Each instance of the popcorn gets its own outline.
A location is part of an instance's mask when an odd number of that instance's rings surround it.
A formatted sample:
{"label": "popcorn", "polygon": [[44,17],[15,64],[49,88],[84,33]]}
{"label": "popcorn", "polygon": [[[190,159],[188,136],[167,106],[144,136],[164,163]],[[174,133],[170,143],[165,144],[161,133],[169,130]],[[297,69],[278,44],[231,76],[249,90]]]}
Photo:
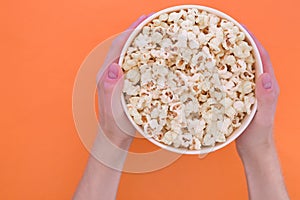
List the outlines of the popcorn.
{"label": "popcorn", "polygon": [[219,53],[221,51],[220,47],[220,43],[218,39],[217,38],[213,38],[213,40],[212,38],[208,44],[209,46],[212,50],[213,51],[215,52],[213,53]]}
{"label": "popcorn", "polygon": [[139,48],[142,48],[146,46],[147,45],[149,40],[151,39],[145,35],[141,34],[137,36],[133,43],[135,43],[133,44]]}
{"label": "popcorn", "polygon": [[171,48],[172,44],[172,43],[171,39],[167,38],[163,38],[165,39],[162,39],[161,44],[161,48],[164,50]]}
{"label": "popcorn", "polygon": [[206,92],[211,88],[211,84],[209,80],[207,79],[205,79],[202,85],[202,89],[205,93]]}
{"label": "popcorn", "polygon": [[184,134],[182,135],[181,136],[181,141],[182,139],[181,146],[182,146],[186,148],[188,148],[191,144],[192,146],[193,138],[191,134]]}
{"label": "popcorn", "polygon": [[233,119],[234,118],[236,114],[236,110],[232,107],[231,106],[226,109],[225,110],[225,115],[226,115],[231,119]]}
{"label": "popcorn", "polygon": [[208,133],[204,136],[203,141],[203,145],[206,146],[214,146],[216,141],[215,140],[212,134],[208,134]]}
{"label": "popcorn", "polygon": [[161,105],[160,116],[158,117],[162,118],[166,118],[167,117],[167,113],[169,106],[167,105]]}
{"label": "popcorn", "polygon": [[232,127],[236,128],[240,127],[241,123],[240,124],[239,120],[235,119],[233,120],[232,121]]}
{"label": "popcorn", "polygon": [[151,30],[149,26],[144,26],[142,30],[142,34],[145,35],[149,36],[147,35],[149,35]]}
{"label": "popcorn", "polygon": [[246,58],[250,56],[250,53],[252,49],[253,48],[249,46],[247,42],[243,41],[241,41],[237,43],[232,50],[232,51],[236,57],[241,58]]}
{"label": "popcorn", "polygon": [[254,96],[250,95],[252,96],[249,95],[246,95],[244,98],[245,105],[246,109],[246,113],[249,114],[250,114],[251,110],[251,106],[255,103],[256,100]]}
{"label": "popcorn", "polygon": [[193,25],[194,25],[193,21],[189,20],[185,21],[184,21],[179,25],[183,28],[181,29],[188,30],[192,30],[193,29]]}
{"label": "popcorn", "polygon": [[197,113],[199,109],[199,103],[198,101],[192,102],[194,101],[190,101],[188,102],[187,102],[185,106],[185,110],[183,111],[185,111],[185,115],[188,116],[192,113]]}
{"label": "popcorn", "polygon": [[220,18],[214,15],[211,15],[209,22],[209,25],[213,27],[217,25],[220,20]]}
{"label": "popcorn", "polygon": [[171,145],[178,136],[179,135],[174,132],[170,131],[169,131],[165,133],[161,141],[164,143],[168,145]]}
{"label": "popcorn", "polygon": [[170,16],[166,13],[163,13],[165,14],[161,14],[159,17],[159,20],[162,21],[167,21],[169,17]]}
{"label": "popcorn", "polygon": [[224,19],[222,19],[220,24],[224,31],[225,30],[231,30],[234,26],[234,24],[233,23],[228,21]]}
{"label": "popcorn", "polygon": [[127,80],[124,80],[123,92],[127,94],[127,95],[131,95],[134,96],[138,94],[140,90],[140,86],[136,85],[138,86],[134,86],[133,83]]}
{"label": "popcorn", "polygon": [[200,150],[201,148],[201,141],[197,138],[193,138],[192,143],[189,148],[191,150]]}
{"label": "popcorn", "polygon": [[138,110],[142,110],[144,107],[149,105],[152,99],[150,95],[149,96],[145,96],[141,95],[141,97],[136,97],[136,96],[129,98],[129,103],[133,106]]}
{"label": "popcorn", "polygon": [[151,83],[153,79],[152,78],[152,71],[149,69],[145,70],[143,70],[141,74],[141,80],[140,78],[141,82],[141,86],[148,84],[150,81]]}
{"label": "popcorn", "polygon": [[130,70],[126,73],[126,79],[128,80],[134,85],[138,83],[140,79],[140,73],[138,69],[139,68],[135,68]]}
{"label": "popcorn", "polygon": [[161,22],[159,19],[154,19],[152,22],[154,26],[159,26]]}
{"label": "popcorn", "polygon": [[186,48],[187,46],[187,42],[188,38],[187,35],[187,31],[185,30],[181,30],[183,31],[179,31],[178,37],[176,38],[178,38],[178,42],[176,44],[177,47],[180,48]]}
{"label": "popcorn", "polygon": [[165,104],[170,103],[173,101],[173,100],[175,96],[175,95],[172,90],[168,89],[165,89],[161,91],[161,99],[162,103],[167,103]]}
{"label": "popcorn", "polygon": [[233,102],[234,101],[230,98],[228,97],[224,97],[226,98],[223,98],[220,102],[221,105],[226,109],[231,106],[232,106]]}
{"label": "popcorn", "polygon": [[247,64],[247,70],[252,71],[253,71],[253,63],[255,63],[255,60],[252,54],[250,56],[245,59],[245,61]]}
{"label": "popcorn", "polygon": [[208,24],[209,20],[209,17],[206,12],[202,12],[201,14],[196,17],[195,21],[198,25],[200,29],[203,29],[207,27],[209,23]]}
{"label": "popcorn", "polygon": [[200,43],[195,39],[190,39],[188,43],[189,48],[192,49],[199,49],[200,45]]}
{"label": "popcorn", "polygon": [[174,102],[176,103],[172,103],[169,105],[169,109],[168,116],[169,118],[180,119],[180,116],[181,118],[183,114],[182,111],[183,113],[183,108],[184,108],[182,103],[180,102]]}
{"label": "popcorn", "polygon": [[233,104],[233,108],[238,112],[244,112],[245,111],[245,107],[243,102],[241,101],[235,101]]}
{"label": "popcorn", "polygon": [[244,81],[240,84],[239,91],[240,92],[243,94],[247,94],[251,93],[254,89],[255,84],[253,82],[249,81]]}
{"label": "popcorn", "polygon": [[253,80],[254,78],[254,74],[246,70],[241,73],[241,78],[244,80]]}
{"label": "popcorn", "polygon": [[181,11],[180,13],[174,12],[173,12],[169,14],[168,22],[174,22],[174,23],[178,22],[179,18],[180,19],[182,15]]}
{"label": "popcorn", "polygon": [[224,63],[225,65],[234,66],[236,64],[236,60],[234,56],[232,55],[227,55],[229,56],[225,56],[223,64]]}
{"label": "popcorn", "polygon": [[220,77],[224,80],[228,80],[229,79],[230,80],[232,78],[233,74],[232,72],[226,71],[229,69],[225,68],[227,70],[223,72],[225,73],[220,73]]}
{"label": "popcorn", "polygon": [[245,40],[245,34],[242,32],[238,32],[237,35],[237,40],[241,41]]}
{"label": "popcorn", "polygon": [[190,133],[199,139],[202,139],[204,133],[205,125],[206,124],[205,120],[201,119],[200,120],[196,119],[188,119],[187,121],[188,129]]}
{"label": "popcorn", "polygon": [[218,121],[217,124],[218,129],[220,133],[225,134],[229,133],[228,132],[229,127],[232,123],[230,118],[226,117],[225,117],[223,121]]}
{"label": "popcorn", "polygon": [[123,91],[129,114],[137,125],[141,126],[145,134],[164,144],[179,148],[183,148],[191,150],[198,150],[207,146],[214,146],[219,143],[223,143],[242,124],[245,117],[250,114],[255,100],[255,70],[254,65],[255,61],[251,46],[245,39],[245,35],[234,23],[207,12],[192,8],[169,13],[163,13],[142,28],[141,32],[135,38],[125,54],[122,66],[125,76]]}
{"label": "popcorn", "polygon": [[176,24],[171,24],[167,29],[167,34],[171,36],[176,34],[178,32],[179,28],[180,27]]}
{"label": "popcorn", "polygon": [[127,106],[129,114],[133,117],[134,122],[139,125],[142,125],[143,123],[142,118],[140,114],[137,110],[137,109],[132,106],[133,105],[128,104]]}
{"label": "popcorn", "polygon": [[238,59],[237,61],[237,65],[240,69],[242,71],[246,70],[247,65],[245,61],[241,59]]}

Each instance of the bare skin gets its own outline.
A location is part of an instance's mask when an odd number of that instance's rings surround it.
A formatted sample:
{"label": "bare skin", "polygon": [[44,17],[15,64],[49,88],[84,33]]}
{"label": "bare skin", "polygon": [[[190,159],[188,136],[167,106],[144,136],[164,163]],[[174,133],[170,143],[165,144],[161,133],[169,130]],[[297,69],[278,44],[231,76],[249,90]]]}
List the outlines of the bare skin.
{"label": "bare skin", "polygon": [[[101,199],[106,200],[111,200],[116,198],[117,191],[121,174],[121,171],[115,170],[110,168],[98,161],[95,157],[91,155],[88,161],[86,169],[73,198],[75,200],[97,200]],[[116,63],[112,63],[108,68],[98,83],[99,114],[100,124],[106,136],[112,143],[125,150],[128,150],[133,138],[133,137],[120,130],[116,124],[112,115],[112,112],[109,102],[111,102],[113,88],[122,75],[122,71]],[[141,16],[138,20],[131,25],[128,30],[119,36],[113,43],[105,61],[115,60],[120,54],[122,48],[128,36],[133,29],[148,16]],[[95,142],[94,146],[98,146],[98,150],[105,152],[110,155],[112,162],[121,158],[113,152],[108,152]],[[123,157],[127,155],[120,155]]]}
{"label": "bare skin", "polygon": [[273,133],[274,121],[278,95],[279,95],[279,87],[275,76],[270,58],[267,52],[257,39],[252,35],[259,49],[263,64],[264,72],[258,79],[256,83],[256,93],[258,101],[258,110],[253,120],[250,125],[246,130],[236,141],[236,148],[243,163],[247,180],[249,200],[264,200],[268,199],[277,200],[288,200],[289,198],[284,182],[276,150]]}
{"label": "bare skin", "polygon": [[[279,89],[274,73],[270,59],[266,51],[256,38],[255,40],[263,60],[264,72],[257,80],[256,87],[256,93],[258,101],[258,110],[253,120],[250,125],[246,130],[236,141],[236,148],[243,163],[247,179],[248,191],[250,200],[288,200],[289,198],[284,182],[276,150],[273,134],[274,119]],[[111,200],[116,198],[121,172],[110,168],[98,161],[95,157],[91,156],[88,161],[86,169],[75,193],[73,199],[78,200]],[[114,120],[111,109],[107,102],[111,101],[113,88],[122,75],[122,71],[116,59],[108,68],[103,77],[98,84],[100,124],[105,134],[113,144],[127,151],[132,141],[133,137],[125,133],[119,129]],[[129,30],[127,34],[123,34],[114,41],[111,49],[107,57],[108,61],[118,57],[125,42],[130,32]],[[98,150],[105,152],[110,156],[112,160],[125,160],[126,154],[121,157],[113,152],[107,152],[107,149],[103,149],[99,146]],[[131,30],[148,17],[143,15],[128,29]],[[95,142],[95,146],[99,145]]]}

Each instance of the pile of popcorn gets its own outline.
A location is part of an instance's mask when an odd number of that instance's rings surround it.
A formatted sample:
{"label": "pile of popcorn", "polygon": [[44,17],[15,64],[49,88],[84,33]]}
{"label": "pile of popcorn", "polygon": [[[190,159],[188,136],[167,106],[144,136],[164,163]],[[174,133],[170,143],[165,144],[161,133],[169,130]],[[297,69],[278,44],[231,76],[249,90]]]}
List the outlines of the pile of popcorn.
{"label": "pile of popcorn", "polygon": [[234,23],[207,12],[191,8],[163,14],[145,25],[128,48],[123,61],[122,68],[125,74],[123,92],[128,111],[134,122],[142,128],[145,134],[164,144],[179,148],[184,148],[192,150],[197,150],[204,146],[213,146],[218,143],[225,142],[227,137],[231,135],[235,129],[241,126],[244,118],[250,114],[252,106],[256,101],[254,92],[255,88],[255,70],[254,66],[255,60],[252,54],[252,47],[246,40],[245,35]]}

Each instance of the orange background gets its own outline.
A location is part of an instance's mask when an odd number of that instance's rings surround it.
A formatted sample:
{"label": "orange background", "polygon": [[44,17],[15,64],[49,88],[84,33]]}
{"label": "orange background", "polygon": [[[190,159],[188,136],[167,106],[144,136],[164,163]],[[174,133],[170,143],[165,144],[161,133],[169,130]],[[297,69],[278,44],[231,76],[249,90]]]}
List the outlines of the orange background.
{"label": "orange background", "polygon": [[[0,150],[0,199],[70,199],[84,170],[88,155],[76,132],[72,116],[72,92],[75,76],[83,60],[96,45],[110,36],[120,32],[142,14],[185,3],[207,5],[221,10],[243,23],[258,37],[270,53],[281,89],[277,114],[275,131],[278,149],[287,186],[292,199],[300,199],[299,187],[300,175],[299,142],[300,138],[298,117],[300,112],[300,105],[298,89],[300,68],[298,59],[300,54],[300,26],[299,1],[295,0],[276,1],[272,0],[260,0],[244,1],[238,0],[224,1],[202,0],[194,1],[172,0],[168,1],[156,0],[147,1],[137,0],[118,1],[98,0],[47,0],[41,1],[37,0],[2,1],[0,8],[1,35],[0,52],[1,58],[0,89],[1,93],[0,124],[1,129]],[[147,174],[123,174],[117,199],[247,199],[246,183],[242,165],[235,150],[235,146],[232,144],[200,160],[197,156],[184,156],[167,168]],[[154,147],[148,142],[135,141],[132,148],[137,151]]]}

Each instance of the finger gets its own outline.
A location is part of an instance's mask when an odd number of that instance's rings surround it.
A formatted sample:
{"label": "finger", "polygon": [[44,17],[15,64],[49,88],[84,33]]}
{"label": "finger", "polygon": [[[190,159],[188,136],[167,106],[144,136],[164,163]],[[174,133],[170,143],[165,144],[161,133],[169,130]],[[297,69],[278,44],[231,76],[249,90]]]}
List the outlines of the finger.
{"label": "finger", "polygon": [[148,14],[147,17],[147,18],[153,15],[154,14],[156,13],[154,12],[152,12]]}
{"label": "finger", "polygon": [[[119,36],[114,39],[103,64],[103,66],[105,66],[109,65],[114,62],[117,63],[123,47],[130,34],[132,33],[133,29],[137,27],[140,23],[148,17],[150,16],[148,15],[149,16],[143,15],[142,16],[138,18],[138,20],[133,23],[129,28],[120,34],[119,35]],[[101,70],[100,70],[97,75],[97,77],[96,79],[98,83],[101,75]]]}
{"label": "finger", "polygon": [[112,98],[112,93],[117,83],[122,76],[122,71],[119,65],[115,63],[112,63],[104,73],[103,78],[99,81],[98,85],[99,99],[99,107],[102,107],[104,112],[100,113],[100,116],[103,115],[107,118],[107,117],[111,119],[112,117],[111,110],[112,104],[111,106]]}
{"label": "finger", "polygon": [[143,21],[148,17],[145,15],[143,15],[137,19],[138,20],[134,22],[134,23],[129,26],[129,28],[122,33],[114,40],[113,44],[114,50],[121,50],[124,45],[124,44],[129,36],[133,30],[134,29]]}
{"label": "finger", "polygon": [[[116,63],[112,63],[108,68],[104,74],[104,76],[102,80],[98,85],[100,84],[104,92],[104,96],[106,97],[110,97],[115,86],[118,81],[122,75],[123,73],[120,66]],[[105,100],[107,100],[106,98]]]}
{"label": "finger", "polygon": [[273,124],[277,101],[278,95],[278,91],[279,93],[277,86],[269,73],[263,73],[258,79],[256,85],[256,94],[258,102],[258,106],[256,116],[255,118],[256,122],[263,126],[268,127],[272,126]]}
{"label": "finger", "polygon": [[272,77],[275,81],[276,80],[275,75],[270,58],[270,57],[267,51],[266,50],[258,40],[258,39],[253,36],[253,38],[255,42],[261,56],[263,67],[264,72],[269,73]]}
{"label": "finger", "polygon": [[[111,65],[107,67],[108,69],[103,72],[102,70],[99,71],[96,78],[97,82],[99,98],[98,100],[99,104],[100,114],[105,113],[106,104],[105,98],[108,98],[109,93],[110,95],[114,84],[118,81],[114,79],[114,72],[109,72],[109,68],[113,67],[110,69],[114,71],[116,67],[114,63],[113,66],[111,66]],[[103,65],[103,67],[104,67],[111,63],[118,62],[117,60],[121,52],[121,50],[123,46],[129,35],[136,26],[141,23],[141,22],[152,14],[151,14],[147,16],[143,15],[135,22],[123,33],[115,39],[114,46],[115,50],[111,48]],[[122,74],[122,70],[118,71],[118,79]],[[120,68],[119,66],[118,69]]]}
{"label": "finger", "polygon": [[110,102],[110,108],[109,113],[110,111],[112,115],[112,119],[109,120],[114,120],[115,124],[116,127],[124,133],[129,136],[135,136],[135,132],[136,132],[135,128],[134,128],[126,115],[124,111],[124,108],[121,102],[121,101],[123,94],[122,90],[124,85],[124,81],[123,77],[120,77],[120,78],[117,83],[116,83],[111,95]]}
{"label": "finger", "polygon": [[139,17],[135,22],[130,25],[128,29],[134,29],[135,28],[143,21],[148,17],[150,16],[148,15],[143,15]]}
{"label": "finger", "polygon": [[[104,119],[103,122],[104,126],[109,129],[117,128],[129,136],[134,136],[136,131],[132,125],[123,111],[123,108],[121,103],[121,99],[123,84],[123,73],[118,64],[114,63],[109,66],[109,67],[101,83],[99,83],[99,90],[102,90],[101,96],[99,96],[100,106],[105,111],[99,114]],[[115,127],[112,127],[112,123],[113,125]]]}
{"label": "finger", "polygon": [[271,61],[270,62],[270,57],[267,51],[259,41],[249,29],[244,25],[242,25],[251,36],[255,43],[258,49],[261,56],[263,67],[263,71],[270,74],[274,80],[276,80],[274,72]]}

